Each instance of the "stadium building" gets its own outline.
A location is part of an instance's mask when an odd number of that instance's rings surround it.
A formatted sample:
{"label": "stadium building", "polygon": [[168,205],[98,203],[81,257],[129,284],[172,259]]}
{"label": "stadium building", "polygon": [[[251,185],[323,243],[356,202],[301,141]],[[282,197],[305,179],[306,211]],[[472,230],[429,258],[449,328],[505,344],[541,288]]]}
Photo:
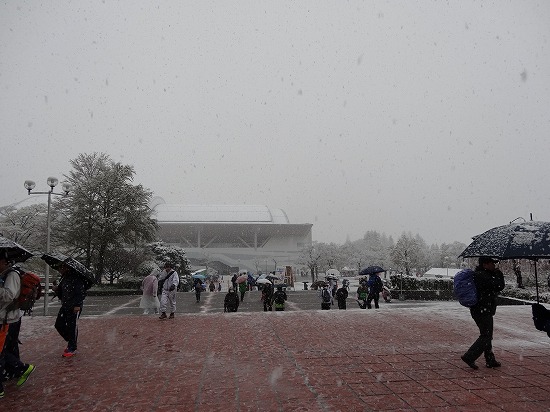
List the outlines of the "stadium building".
{"label": "stadium building", "polygon": [[162,198],[156,196],[151,202],[153,217],[157,220],[159,227],[158,237],[164,243],[183,247],[193,266],[206,266],[214,268],[221,274],[228,274],[238,270],[246,270],[254,273],[261,272],[283,271],[287,266],[291,266],[295,274],[302,265],[298,261],[303,248],[312,244],[312,224],[292,224],[282,209],[271,209],[266,206],[256,205],[192,205],[166,204]]}

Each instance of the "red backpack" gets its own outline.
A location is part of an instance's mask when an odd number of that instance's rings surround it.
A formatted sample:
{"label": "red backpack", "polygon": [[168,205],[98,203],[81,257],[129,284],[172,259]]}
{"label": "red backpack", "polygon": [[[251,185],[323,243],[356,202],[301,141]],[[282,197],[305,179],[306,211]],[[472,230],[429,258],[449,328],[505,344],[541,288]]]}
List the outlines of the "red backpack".
{"label": "red backpack", "polygon": [[39,299],[42,295],[42,289],[39,276],[31,272],[24,271],[18,267],[12,267],[13,270],[19,274],[21,286],[19,296],[8,306],[8,310],[12,310],[18,308],[24,311],[29,311],[33,308],[35,301]]}

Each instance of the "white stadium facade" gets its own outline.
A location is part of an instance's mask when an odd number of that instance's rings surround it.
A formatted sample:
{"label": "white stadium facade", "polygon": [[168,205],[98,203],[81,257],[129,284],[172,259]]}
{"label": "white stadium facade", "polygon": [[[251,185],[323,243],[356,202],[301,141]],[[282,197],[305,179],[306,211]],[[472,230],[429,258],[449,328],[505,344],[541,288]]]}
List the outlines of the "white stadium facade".
{"label": "white stadium facade", "polygon": [[291,267],[294,273],[302,266],[299,262],[299,257],[303,248],[312,244],[312,224],[292,224],[282,209],[271,209],[266,206],[256,205],[194,205],[166,204],[162,198],[154,197],[150,205],[159,227],[158,236],[163,243],[183,247],[193,266],[206,266],[216,269],[221,274],[227,274],[240,270],[247,270],[255,273],[260,272],[284,271],[287,266]]}

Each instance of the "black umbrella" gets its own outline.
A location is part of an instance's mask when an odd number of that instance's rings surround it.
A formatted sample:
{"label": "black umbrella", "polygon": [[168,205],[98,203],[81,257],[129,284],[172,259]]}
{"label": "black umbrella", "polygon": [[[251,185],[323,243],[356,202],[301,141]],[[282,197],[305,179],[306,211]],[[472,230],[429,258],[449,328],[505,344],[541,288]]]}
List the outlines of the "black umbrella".
{"label": "black umbrella", "polygon": [[458,257],[476,257],[485,256],[503,260],[510,259],[528,259],[534,261],[537,303],[539,300],[537,266],[536,264],[539,259],[550,259],[550,222],[540,222],[531,221],[525,222],[513,223],[493,228],[481,234],[474,237],[472,242]]}
{"label": "black umbrella", "polygon": [[82,277],[86,282],[87,289],[95,282],[95,278],[94,274],[90,271],[82,264],[73,258],[60,253],[54,253],[45,254],[41,257],[48,265],[54,269],[58,270],[62,264],[66,265],[77,275]]}
{"label": "black umbrella", "polygon": [[370,266],[363,269],[359,272],[359,276],[366,276],[377,273],[386,272],[386,270],[378,266]]}
{"label": "black umbrella", "polygon": [[0,236],[0,249],[2,254],[8,258],[8,260],[16,262],[23,262],[33,256],[33,254],[22,246],[15,242],[7,238]]}

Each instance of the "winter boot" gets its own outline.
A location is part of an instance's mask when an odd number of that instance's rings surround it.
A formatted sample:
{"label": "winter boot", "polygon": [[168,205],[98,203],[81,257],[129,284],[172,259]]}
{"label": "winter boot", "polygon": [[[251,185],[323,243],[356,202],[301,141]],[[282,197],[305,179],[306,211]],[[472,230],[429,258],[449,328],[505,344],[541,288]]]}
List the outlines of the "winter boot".
{"label": "winter boot", "polygon": [[466,357],[466,355],[462,355],[461,358],[469,367],[477,371],[478,367],[475,363],[475,361],[471,360]]}
{"label": "winter boot", "polygon": [[164,312],[162,312],[161,316],[158,318],[161,320],[163,320],[167,319],[166,313]]}
{"label": "winter boot", "polygon": [[491,368],[501,367],[501,363],[497,361],[496,360],[493,352],[485,357],[486,359],[486,367]]}

